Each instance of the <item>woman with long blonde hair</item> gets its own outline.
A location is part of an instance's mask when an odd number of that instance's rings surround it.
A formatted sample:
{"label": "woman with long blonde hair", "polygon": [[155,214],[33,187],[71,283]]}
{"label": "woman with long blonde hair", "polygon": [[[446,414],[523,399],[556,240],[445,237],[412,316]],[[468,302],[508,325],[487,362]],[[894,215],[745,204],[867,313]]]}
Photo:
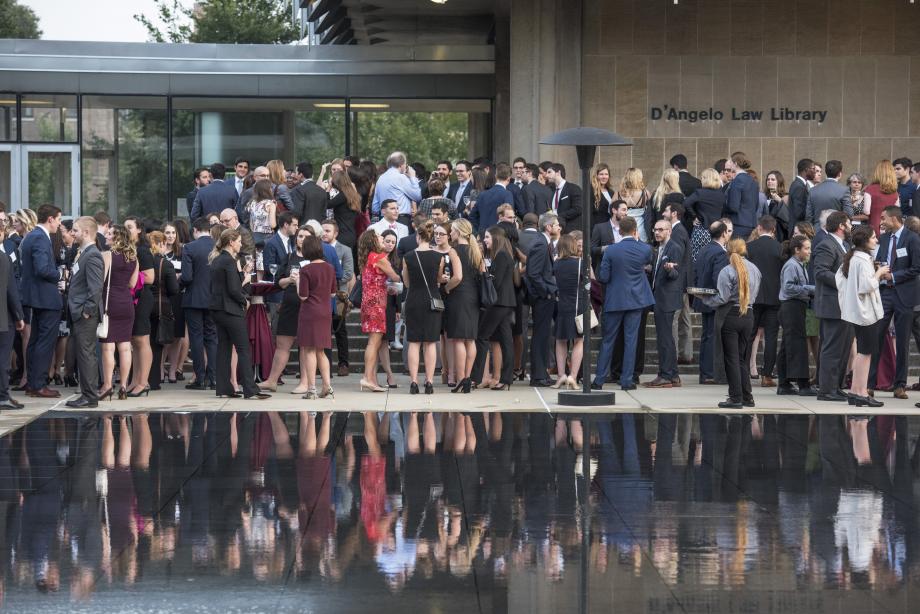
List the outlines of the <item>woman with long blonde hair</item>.
{"label": "woman with long blonde hair", "polygon": [[611,216],[610,211],[610,206],[614,199],[616,191],[611,180],[611,172],[609,166],[605,163],[601,162],[595,166],[591,174],[592,200],[593,205],[591,218],[592,228],[596,225],[609,221]]}
{"label": "woman with long blonde hair", "polygon": [[273,186],[273,197],[276,202],[280,202],[289,211],[293,210],[293,203],[290,196],[290,192],[286,184],[285,177],[285,167],[283,161],[275,159],[268,161],[265,165],[269,172],[269,177]]}
{"label": "woman with long blonde hair", "polygon": [[484,269],[483,257],[477,240],[473,235],[472,225],[465,219],[458,219],[451,223],[451,241],[460,265],[452,271],[452,275],[446,286],[447,297],[446,304],[446,323],[447,337],[454,341],[455,368],[460,379],[451,392],[469,393],[472,387],[471,374],[476,355],[476,340],[478,336],[479,304],[479,294],[478,277]]}
{"label": "woman with long blonde hair", "polygon": [[758,268],[746,258],[747,253],[746,242],[742,239],[733,239],[728,243],[729,264],[720,272],[717,282],[718,295],[701,297],[704,303],[711,307],[716,308],[724,315],[724,322],[721,329],[721,337],[724,365],[729,388],[729,396],[727,400],[718,404],[719,408],[736,409],[754,406],[748,367],[750,344],[753,325],[753,312],[752,305],[760,286],[761,274]]}
{"label": "woman with long blonde hair", "polygon": [[654,221],[651,214],[650,205],[651,198],[646,188],[643,176],[642,170],[631,166],[625,173],[618,192],[616,198],[626,202],[628,209],[628,216],[636,220],[640,241],[648,242]]}
{"label": "woman with long blonde hair", "polygon": [[683,203],[684,197],[679,184],[679,172],[672,168],[664,170],[658,186],[655,191],[652,197],[653,206],[655,211],[655,221],[660,219],[667,205],[673,202]]}

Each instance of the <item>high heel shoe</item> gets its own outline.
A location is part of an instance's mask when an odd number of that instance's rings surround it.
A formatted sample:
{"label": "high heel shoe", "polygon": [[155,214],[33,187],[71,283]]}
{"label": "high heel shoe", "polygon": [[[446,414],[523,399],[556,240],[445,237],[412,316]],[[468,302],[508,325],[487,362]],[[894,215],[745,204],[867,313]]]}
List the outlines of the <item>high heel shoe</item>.
{"label": "high heel shoe", "polygon": [[361,392],[367,390],[373,392],[386,392],[387,389],[381,387],[362,378],[359,383],[360,388]]}
{"label": "high heel shoe", "polygon": [[568,381],[568,376],[560,375],[555,382],[550,388],[557,389],[562,388],[566,386]]}
{"label": "high heel shoe", "polygon": [[332,386],[328,386],[323,388],[321,392],[319,393],[318,397],[322,399],[327,397],[334,398],[334,390]]}
{"label": "high heel shoe", "polygon": [[471,393],[472,386],[472,382],[470,378],[466,378],[461,382],[462,388],[462,393],[467,394]]}
{"label": "high heel shoe", "polygon": [[127,398],[127,391],[124,387],[120,387],[119,391],[118,392],[118,400],[126,400]]}
{"label": "high heel shoe", "polygon": [[78,383],[77,379],[73,375],[69,375],[64,378],[64,384],[68,387],[77,387]]}
{"label": "high heel shoe", "polygon": [[126,396],[132,398],[136,398],[142,396],[148,396],[150,389],[149,385],[146,385],[143,389],[137,392],[128,392]]}
{"label": "high heel shoe", "polygon": [[277,385],[272,385],[265,382],[261,382],[256,385],[262,390],[267,390],[271,392],[277,392]]}
{"label": "high heel shoe", "polygon": [[110,386],[108,389],[98,394],[99,400],[105,400],[107,397],[110,401],[112,398],[114,393],[114,389]]}
{"label": "high heel shoe", "polygon": [[510,390],[512,384],[508,383],[500,383],[491,387],[491,390],[502,391],[506,391]]}
{"label": "high heel shoe", "polygon": [[301,398],[304,399],[309,400],[313,400],[317,398],[317,393],[315,389],[316,388],[311,388],[304,394],[303,394]]}
{"label": "high heel shoe", "polygon": [[419,387],[417,382],[410,382],[409,394],[411,395],[415,395],[419,394]]}
{"label": "high heel shoe", "polygon": [[434,388],[432,382],[428,381],[426,381],[424,385],[424,393],[428,395],[429,395],[433,394],[434,390]]}
{"label": "high heel shoe", "polygon": [[63,381],[63,377],[62,379],[61,375],[56,373],[53,377],[53,383],[58,386],[62,386],[64,382]]}
{"label": "high heel shoe", "polygon": [[452,393],[458,393],[462,391],[465,387],[469,387],[469,378],[464,378],[455,385],[451,390]]}
{"label": "high heel shoe", "polygon": [[576,378],[569,376],[571,377],[568,377],[567,385],[567,389],[570,390],[577,390],[580,388],[579,387],[575,379]]}

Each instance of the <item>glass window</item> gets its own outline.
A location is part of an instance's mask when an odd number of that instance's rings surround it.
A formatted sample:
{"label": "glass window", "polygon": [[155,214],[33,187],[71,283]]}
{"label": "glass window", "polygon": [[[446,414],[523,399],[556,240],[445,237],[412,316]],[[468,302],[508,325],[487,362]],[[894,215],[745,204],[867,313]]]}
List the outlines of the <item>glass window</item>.
{"label": "glass window", "polygon": [[389,99],[354,99],[350,103],[352,127],[353,154],[382,164],[391,152],[399,149],[407,154],[410,163],[419,162],[430,172],[441,158],[455,162],[459,159],[482,155],[491,151],[490,118],[491,106],[489,100]]}
{"label": "glass window", "polygon": [[38,95],[28,94],[21,97],[22,142],[63,142],[72,143],[77,141],[77,95]]}
{"label": "glass window", "polygon": [[6,93],[0,92],[0,141],[15,141],[17,137],[16,95],[11,93]]}
{"label": "glass window", "polygon": [[251,162],[251,168],[273,159],[281,159],[287,168],[293,168],[297,162],[305,160],[312,162],[318,171],[323,161],[342,156],[345,150],[345,124],[344,101],[272,98],[214,98],[178,97],[173,99],[173,157],[172,180],[178,215],[187,215],[190,204],[194,198],[194,170],[218,162],[226,165],[228,174],[232,176],[235,159],[243,158]]}
{"label": "glass window", "polygon": [[166,98],[137,96],[84,96],[82,107],[83,120],[82,127],[83,211],[90,215],[99,210],[105,210],[113,219],[122,220],[131,214],[158,220],[167,220],[170,216],[167,192],[167,157]]}

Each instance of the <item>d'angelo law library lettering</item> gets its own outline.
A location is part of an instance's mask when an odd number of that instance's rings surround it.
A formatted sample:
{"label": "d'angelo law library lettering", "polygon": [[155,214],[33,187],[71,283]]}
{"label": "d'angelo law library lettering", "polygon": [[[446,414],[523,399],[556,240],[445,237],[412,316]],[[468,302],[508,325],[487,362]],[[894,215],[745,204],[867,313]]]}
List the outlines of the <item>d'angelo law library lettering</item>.
{"label": "d'angelo law library lettering", "polygon": [[826,120],[828,110],[807,110],[795,109],[783,106],[779,107],[772,107],[766,111],[762,110],[740,109],[733,106],[728,113],[722,110],[711,107],[707,109],[685,109],[675,108],[667,105],[649,107],[649,120],[684,121],[692,123],[711,121],[784,121],[788,122],[811,121],[821,124]]}

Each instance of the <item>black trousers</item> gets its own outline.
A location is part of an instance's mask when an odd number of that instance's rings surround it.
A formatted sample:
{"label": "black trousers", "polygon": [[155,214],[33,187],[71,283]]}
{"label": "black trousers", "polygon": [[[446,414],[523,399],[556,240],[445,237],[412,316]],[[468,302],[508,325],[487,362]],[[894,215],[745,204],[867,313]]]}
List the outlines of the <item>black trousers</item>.
{"label": "black trousers", "polygon": [[721,329],[721,334],[723,358],[729,389],[729,399],[733,402],[738,403],[751,398],[752,394],[748,361],[749,361],[750,345],[754,321],[752,311],[748,310],[745,315],[741,315],[738,307],[733,305],[726,310],[725,319]]}
{"label": "black trousers", "polygon": [[532,306],[533,318],[533,330],[530,349],[531,380],[548,380],[549,376],[547,370],[548,360],[550,352],[550,342],[553,331],[552,325],[556,302],[548,299],[537,299]]}
{"label": "black trousers", "polygon": [[[635,357],[633,377],[633,382],[639,382],[640,376],[644,371],[645,363],[645,351],[648,310],[642,310],[640,320],[638,332],[638,340],[635,350]],[[622,381],[621,375],[624,360],[624,347],[626,334],[625,333],[625,320],[617,335],[613,350],[613,356],[611,360],[609,381],[613,382]]]}
{"label": "black trousers", "polygon": [[676,311],[665,311],[655,306],[654,311],[654,319],[656,330],[656,346],[658,353],[658,376],[669,381],[675,380],[678,376],[677,351],[673,331],[673,322]]}
{"label": "black trousers", "polygon": [[31,333],[27,349],[28,377],[28,387],[34,390],[38,390],[46,386],[48,370],[51,364],[58,335],[61,313],[61,309],[41,309],[33,307],[32,314]]}
{"label": "black trousers", "polygon": [[793,379],[801,386],[808,387],[810,375],[807,339],[805,334],[807,305],[802,301],[795,299],[781,301],[779,312],[779,320],[782,325],[783,334],[781,346],[779,350],[777,368],[780,385],[788,385]]}
{"label": "black trousers", "polygon": [[216,326],[218,339],[216,365],[216,394],[221,395],[229,395],[235,392],[230,380],[231,350],[235,347],[237,354],[237,380],[242,386],[244,396],[251,396],[260,392],[255,383],[248,333],[244,316],[232,315],[226,312],[213,310],[211,315]]}
{"label": "black trousers", "polygon": [[757,304],[753,306],[753,315],[754,319],[753,334],[756,335],[756,331],[762,327],[764,331],[763,365],[760,374],[767,377],[773,377],[777,356],[777,346],[779,331],[779,306]]}
{"label": "black trousers", "polygon": [[511,321],[514,310],[512,307],[494,306],[487,309],[480,314],[476,347],[477,352],[470,378],[477,383],[482,381],[486,357],[491,339],[495,336],[501,348],[502,358],[502,368],[499,381],[504,384],[511,384],[513,380],[513,340],[511,326]]}
{"label": "black trousers", "polygon": [[[6,332],[0,332],[0,365],[5,365],[0,370],[0,400],[7,400],[10,398],[9,391],[9,385],[10,375],[8,367],[16,333],[14,323],[11,318]],[[93,393],[97,391],[94,388]]]}
{"label": "black trousers", "polygon": [[842,389],[846,373],[846,365],[853,339],[853,328],[851,324],[839,319],[825,318],[820,321],[821,356],[818,376],[819,390],[822,394],[830,394]]}
{"label": "black trousers", "polygon": [[337,350],[338,360],[338,365],[349,366],[349,346],[347,324],[341,321],[338,316],[333,316],[332,323]]}
{"label": "black trousers", "polygon": [[[213,319],[210,311],[206,309],[186,308],[184,310],[189,337],[190,353],[193,363],[196,383],[209,384],[214,383],[217,348],[217,336]],[[205,365],[205,355],[207,359],[207,365]]]}
{"label": "black trousers", "polygon": [[[98,315],[90,318],[82,318],[74,322],[71,327],[70,345],[73,345],[78,372],[81,396],[88,401],[98,401],[99,370],[97,358],[97,352],[98,340],[97,335]],[[0,360],[2,360],[2,350],[0,350]]]}
{"label": "black trousers", "polygon": [[[895,290],[884,286],[881,291],[881,296],[884,312],[883,318],[877,323],[879,334],[879,348],[885,347],[885,340],[892,318],[894,319],[895,329],[896,361],[894,388],[906,387],[908,372],[909,347],[914,317],[913,306],[904,304]],[[881,352],[877,352],[872,358],[868,379],[868,388],[875,389],[877,382],[877,370]]]}

